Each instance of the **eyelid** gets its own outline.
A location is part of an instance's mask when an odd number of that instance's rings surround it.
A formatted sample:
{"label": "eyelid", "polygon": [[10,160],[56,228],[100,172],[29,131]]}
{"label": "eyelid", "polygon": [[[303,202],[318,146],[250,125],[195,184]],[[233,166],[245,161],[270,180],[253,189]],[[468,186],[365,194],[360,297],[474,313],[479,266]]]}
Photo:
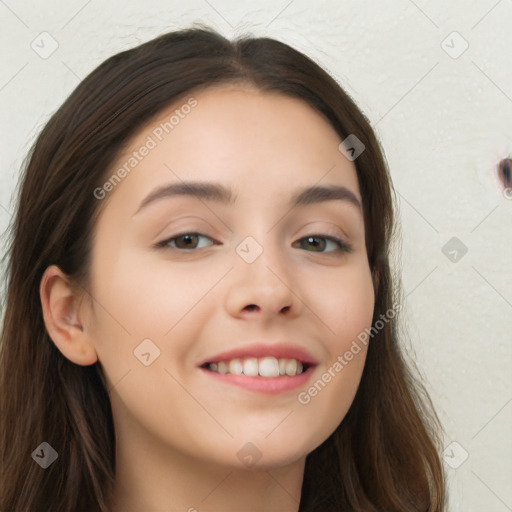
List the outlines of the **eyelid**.
{"label": "eyelid", "polygon": [[[158,239],[165,232],[169,232],[173,233],[176,229],[180,234],[195,233],[199,233],[199,230],[214,230],[213,226],[203,216],[186,213],[182,215],[177,214],[170,217],[172,218],[166,217],[166,222],[156,234],[154,239]],[[176,234],[171,236],[177,236]]]}
{"label": "eyelid", "polygon": [[314,227],[306,226],[305,230],[307,230],[306,234],[299,238],[301,239],[310,236],[315,236],[333,239],[341,243],[342,246],[346,248],[347,252],[352,252],[354,249],[353,243],[350,240],[341,229],[337,225],[332,223],[328,223],[329,227],[324,228],[320,227],[318,229]]}

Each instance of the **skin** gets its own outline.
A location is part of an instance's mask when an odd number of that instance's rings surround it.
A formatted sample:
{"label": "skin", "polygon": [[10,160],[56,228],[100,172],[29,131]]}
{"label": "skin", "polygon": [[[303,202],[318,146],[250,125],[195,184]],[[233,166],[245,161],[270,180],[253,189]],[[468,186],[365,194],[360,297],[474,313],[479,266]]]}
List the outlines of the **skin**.
{"label": "skin", "polygon": [[[371,323],[375,296],[364,240],[365,230],[362,212],[348,202],[337,200],[289,209],[286,205],[294,190],[308,186],[333,184],[347,186],[361,202],[355,166],[338,149],[341,139],[322,115],[301,101],[275,93],[263,93],[245,86],[221,86],[195,94],[198,104],[108,195],[95,229],[89,294],[95,300],[83,302],[57,266],[48,267],[40,283],[41,300],[47,330],[61,353],[80,366],[100,361],[109,385],[116,435],[117,464],[114,512],[188,511],[213,512],[298,511],[306,457],[338,427],[354,398],[364,366],[365,346],[306,406],[298,402],[297,395],[312,385]],[[272,396],[219,382],[197,367],[203,360],[225,350],[247,345],[260,339],[271,343],[286,339],[308,349],[319,362],[307,385]],[[143,199],[158,186],[185,180],[216,181],[233,188],[238,198],[235,206],[184,196],[160,199],[134,215]],[[184,102],[167,109],[137,134],[111,170],[119,169],[131,152],[139,149],[153,130]],[[263,254],[248,264],[235,250],[250,235],[262,246]],[[143,339],[151,339],[161,354],[147,367],[133,353]],[[319,248],[303,239],[308,236],[328,233],[351,242],[354,252],[341,252],[335,242],[318,239]],[[250,468],[237,454],[250,441],[262,457]],[[175,240],[166,248],[155,248],[156,243],[185,232],[203,234],[194,241]]]}

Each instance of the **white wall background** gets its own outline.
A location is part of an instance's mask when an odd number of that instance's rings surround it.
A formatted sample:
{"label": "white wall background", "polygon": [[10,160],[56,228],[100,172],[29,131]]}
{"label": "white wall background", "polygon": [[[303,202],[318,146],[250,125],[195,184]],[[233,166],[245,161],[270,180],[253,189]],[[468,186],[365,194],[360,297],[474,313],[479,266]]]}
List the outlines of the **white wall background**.
{"label": "white wall background", "polygon": [[[208,24],[230,37],[248,31],[281,39],[314,58],[337,78],[370,119],[384,147],[399,198],[403,240],[401,257],[405,303],[404,317],[411,340],[406,344],[427,384],[446,431],[444,459],[449,478],[450,512],[512,512],[512,350],[512,202],[500,190],[494,175],[496,162],[512,153],[512,0],[446,1],[438,0],[322,0],[263,0],[259,2],[218,0],[124,2],[120,0],[48,0],[36,3],[19,0],[1,0],[0,4],[1,60],[0,97],[2,121],[0,187],[0,230],[5,231],[13,210],[13,194],[23,157],[40,129],[83,77],[108,57],[169,30],[185,27],[198,20]],[[453,236],[468,248],[452,262],[441,250]],[[43,53],[50,51],[53,38],[59,47],[44,59],[31,46]]]}

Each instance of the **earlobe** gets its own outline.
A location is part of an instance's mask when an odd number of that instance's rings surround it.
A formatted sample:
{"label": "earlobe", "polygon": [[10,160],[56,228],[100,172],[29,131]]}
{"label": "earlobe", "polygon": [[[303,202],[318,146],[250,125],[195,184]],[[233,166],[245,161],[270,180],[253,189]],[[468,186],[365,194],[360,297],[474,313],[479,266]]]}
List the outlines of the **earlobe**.
{"label": "earlobe", "polygon": [[94,364],[98,359],[97,354],[88,331],[81,320],[79,297],[74,293],[65,274],[56,265],[51,265],[45,270],[40,283],[40,297],[44,322],[48,333],[53,342],[64,356],[76,364],[84,366]]}

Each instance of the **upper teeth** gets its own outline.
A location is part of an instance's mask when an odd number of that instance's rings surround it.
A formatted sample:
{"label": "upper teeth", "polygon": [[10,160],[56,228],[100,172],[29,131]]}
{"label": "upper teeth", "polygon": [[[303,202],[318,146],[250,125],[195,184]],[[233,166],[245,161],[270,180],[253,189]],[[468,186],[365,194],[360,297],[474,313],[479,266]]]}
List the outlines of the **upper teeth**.
{"label": "upper teeth", "polygon": [[237,358],[227,361],[220,361],[216,363],[209,363],[208,368],[213,371],[224,374],[244,375],[249,376],[276,377],[286,375],[291,376],[300,375],[303,371],[303,364],[299,361],[295,359],[276,358],[269,355],[268,357],[258,358],[251,357],[242,359]]}

